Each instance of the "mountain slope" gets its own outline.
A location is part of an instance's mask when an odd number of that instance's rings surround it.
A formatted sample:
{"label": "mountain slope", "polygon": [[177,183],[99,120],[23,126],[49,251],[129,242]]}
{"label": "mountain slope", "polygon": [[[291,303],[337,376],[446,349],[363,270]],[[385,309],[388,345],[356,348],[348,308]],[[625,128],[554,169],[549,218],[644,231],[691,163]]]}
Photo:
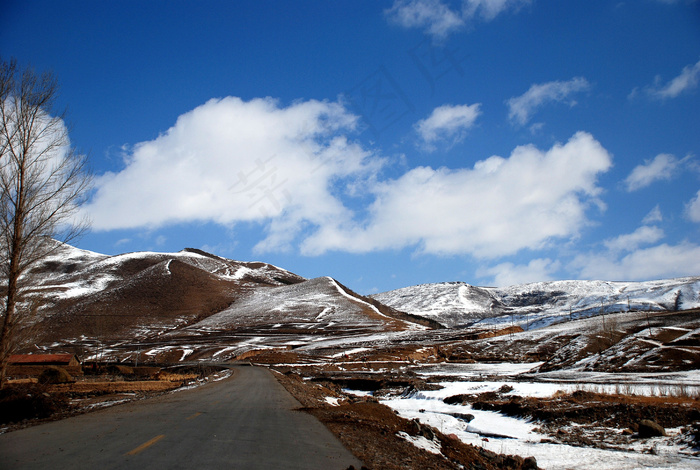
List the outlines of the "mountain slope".
{"label": "mountain slope", "polygon": [[360,296],[329,277],[307,280],[286,270],[262,262],[239,262],[215,256],[199,250],[187,249],[177,253],[144,252],[110,256],[85,251],[61,244],[56,252],[33,269],[29,275],[33,278],[33,293],[45,299],[33,344],[43,349],[61,348],[88,357],[133,357],[135,352],[155,360],[180,360],[190,354],[203,358],[212,357],[222,358],[221,351],[227,351],[228,355],[241,353],[252,347],[276,347],[323,336],[371,334],[431,327],[431,322],[399,312],[374,300]]}
{"label": "mountain slope", "polygon": [[280,333],[301,332],[307,334],[338,332],[368,332],[406,329],[415,326],[382,312],[372,304],[345,291],[338,282],[329,277],[321,277],[292,285],[255,290],[231,304],[228,308],[205,319],[187,328],[188,331],[219,331],[253,329],[257,332],[265,330],[275,330]]}
{"label": "mountain slope", "polygon": [[674,279],[640,282],[581,281],[560,281],[533,283],[502,288],[476,287],[460,282],[418,285],[374,295],[374,299],[399,310],[433,319],[448,327],[472,325],[476,323],[493,323],[506,322],[531,327],[540,327],[570,316],[574,318],[584,317],[604,312],[608,313],[632,310],[649,310],[656,311],[689,309],[700,307],[700,276]]}
{"label": "mountain slope", "polygon": [[147,252],[110,256],[88,252],[64,245],[53,256],[34,268],[30,274],[36,280],[34,291],[42,294],[48,301],[42,311],[43,319],[38,330],[43,332],[45,342],[80,336],[108,338],[118,338],[127,335],[147,335],[194,322],[225,308],[239,297],[254,289],[304,282],[304,278],[266,263],[244,263],[225,259],[196,250],[184,250],[178,253],[155,253]]}

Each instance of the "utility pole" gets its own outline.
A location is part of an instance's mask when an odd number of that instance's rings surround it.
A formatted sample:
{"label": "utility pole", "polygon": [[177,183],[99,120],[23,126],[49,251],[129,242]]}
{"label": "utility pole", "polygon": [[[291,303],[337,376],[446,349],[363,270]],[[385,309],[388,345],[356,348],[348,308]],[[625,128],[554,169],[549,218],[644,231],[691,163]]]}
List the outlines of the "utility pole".
{"label": "utility pole", "polygon": [[605,314],[603,301],[601,298],[601,310],[603,326],[603,331],[607,330],[606,329],[605,324]]}

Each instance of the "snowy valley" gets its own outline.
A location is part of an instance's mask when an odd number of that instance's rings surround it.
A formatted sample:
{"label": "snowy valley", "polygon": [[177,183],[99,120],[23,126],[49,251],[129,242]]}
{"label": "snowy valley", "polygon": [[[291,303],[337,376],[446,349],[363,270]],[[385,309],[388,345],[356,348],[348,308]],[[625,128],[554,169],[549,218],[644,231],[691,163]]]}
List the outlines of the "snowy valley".
{"label": "snowy valley", "polygon": [[[35,335],[26,342],[22,353],[61,352],[76,354],[82,361],[128,365],[199,365],[243,361],[269,367],[321,396],[313,405],[325,410],[365,403],[382,403],[416,424],[416,433],[394,433],[423,451],[447,460],[444,441],[430,434],[436,432],[494,453],[534,456],[542,468],[696,468],[700,463],[697,440],[700,417],[700,277],[640,282],[566,281],[535,283],[504,288],[478,287],[458,282],[415,286],[366,297],[355,293],[331,277],[308,279],[267,263],[233,261],[190,248],[177,253],[134,253],[108,257],[63,245],[52,257],[32,270],[32,295],[45,298]],[[665,436],[642,437],[641,419],[655,420],[666,429]]]}

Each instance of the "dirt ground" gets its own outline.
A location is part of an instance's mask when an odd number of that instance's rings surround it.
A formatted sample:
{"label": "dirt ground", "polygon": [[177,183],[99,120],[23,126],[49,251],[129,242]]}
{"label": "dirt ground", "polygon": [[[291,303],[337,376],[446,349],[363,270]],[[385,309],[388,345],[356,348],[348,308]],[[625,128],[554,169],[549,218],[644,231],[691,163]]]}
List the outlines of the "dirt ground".
{"label": "dirt ground", "polygon": [[[399,417],[392,409],[378,403],[373,397],[348,397],[336,390],[334,386],[305,380],[299,375],[290,371],[276,371],[276,376],[282,385],[303,405],[301,409],[315,416],[329,428],[347,448],[371,470],[442,469],[533,469],[538,467],[534,458],[495,454],[487,450],[463,443],[453,436],[446,436],[434,428]],[[436,454],[417,447],[401,436],[421,437],[433,443],[441,452]],[[337,400],[337,405],[330,403],[327,397]]]}
{"label": "dirt ground", "polygon": [[[408,390],[430,390],[437,386],[436,381],[450,380],[450,377],[422,377],[407,370],[418,351],[395,347],[391,349],[363,351],[357,357],[345,355],[340,362],[317,360],[311,357],[268,357],[264,355],[254,358],[254,362],[267,365],[278,372],[279,379],[304,406],[304,410],[316,416],[329,427],[347,447],[370,468],[526,468],[533,463],[520,457],[499,456],[465,444],[419,424],[400,418],[390,409],[379,404],[374,397],[404,393]],[[477,409],[494,411],[533,421],[539,433],[548,436],[543,442],[626,451],[645,442],[638,434],[640,420],[650,420],[671,431],[670,440],[700,452],[700,398],[694,395],[648,397],[628,395],[609,395],[583,391],[566,394],[561,393],[549,398],[514,397],[510,390],[470,395],[458,395],[445,399],[450,404],[468,404]],[[438,455],[419,449],[398,434],[405,433],[409,436],[427,436],[436,443],[442,454]],[[416,358],[425,363],[441,359],[448,348],[442,346],[418,349],[429,356]],[[346,389],[372,391],[372,397],[347,396]]]}

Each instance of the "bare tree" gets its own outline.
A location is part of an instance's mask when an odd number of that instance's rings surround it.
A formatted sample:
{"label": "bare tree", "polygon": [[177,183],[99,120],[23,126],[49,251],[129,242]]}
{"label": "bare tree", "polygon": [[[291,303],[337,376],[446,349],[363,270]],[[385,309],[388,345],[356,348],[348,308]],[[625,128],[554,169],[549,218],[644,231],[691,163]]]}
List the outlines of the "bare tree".
{"label": "bare tree", "polygon": [[36,74],[29,68],[20,71],[15,60],[8,62],[0,60],[0,279],[5,297],[0,308],[1,321],[0,338],[0,389],[5,385],[7,364],[11,353],[17,348],[23,330],[33,321],[42,300],[36,292],[32,293],[31,268],[60,247],[61,243],[71,241],[87,227],[87,222],[76,218],[78,208],[87,195],[92,179],[86,167],[86,156],[78,153],[71,147],[63,113],[54,114],[58,88],[56,80],[51,73]]}

